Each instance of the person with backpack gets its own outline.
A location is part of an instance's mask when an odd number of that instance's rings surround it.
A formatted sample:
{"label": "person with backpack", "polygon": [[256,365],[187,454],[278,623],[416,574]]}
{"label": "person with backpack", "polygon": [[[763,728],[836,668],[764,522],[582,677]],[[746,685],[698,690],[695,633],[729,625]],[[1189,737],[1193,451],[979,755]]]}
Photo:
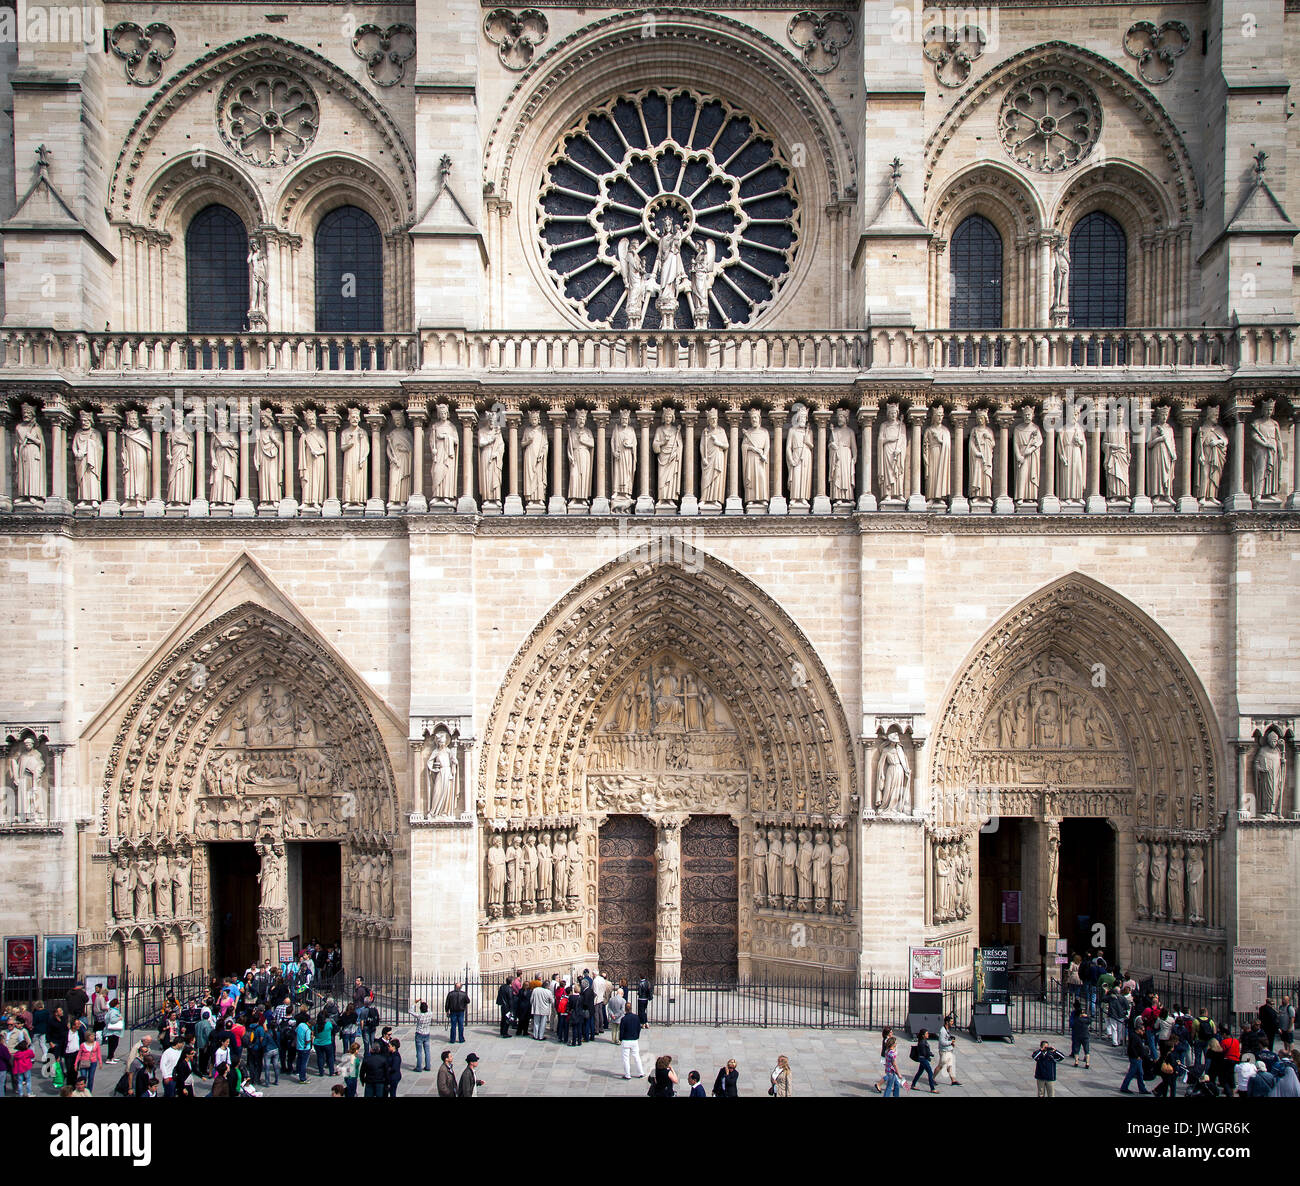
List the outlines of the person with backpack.
{"label": "person with backpack", "polygon": [[928,1041],[929,1031],[922,1027],[917,1036],[917,1040],[911,1049],[909,1056],[912,1061],[919,1064],[910,1087],[914,1090],[922,1074],[926,1075],[929,1088],[932,1094],[937,1093],[931,1062],[932,1054]]}
{"label": "person with backpack", "polygon": [[648,1011],[653,998],[653,985],[648,977],[642,976],[638,982],[637,989],[637,1015],[642,1027],[648,1028]]}
{"label": "person with backpack", "polygon": [[1208,1047],[1211,1040],[1216,1037],[1217,1030],[1214,1021],[1209,1018],[1207,1008],[1203,1005],[1193,1026],[1193,1057],[1192,1076],[1198,1080],[1207,1062]]}

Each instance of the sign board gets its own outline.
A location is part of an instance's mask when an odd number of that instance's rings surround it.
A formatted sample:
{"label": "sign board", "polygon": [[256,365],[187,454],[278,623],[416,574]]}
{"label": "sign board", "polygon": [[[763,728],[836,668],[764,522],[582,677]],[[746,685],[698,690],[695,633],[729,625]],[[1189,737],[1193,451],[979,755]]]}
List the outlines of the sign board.
{"label": "sign board", "polygon": [[[1056,943],[1056,955],[1068,958],[1069,952],[1069,946],[1068,939],[1064,938],[1057,938]],[[1057,960],[1063,964],[1066,960]]]}
{"label": "sign board", "polygon": [[1267,989],[1267,949],[1262,947],[1233,947],[1233,1010],[1239,1013],[1256,1012],[1265,1000]]}
{"label": "sign board", "polygon": [[1002,891],[1000,907],[1001,911],[1001,922],[1005,925],[1020,925],[1021,919],[1021,891]]}
{"label": "sign board", "polygon": [[4,962],[6,979],[36,979],[36,939],[34,935],[20,937],[5,937],[4,942]]}
{"label": "sign board", "polygon": [[294,945],[292,940],[279,940],[277,947],[277,962],[281,964],[291,963],[295,962],[295,952]]}
{"label": "sign board", "polygon": [[157,942],[144,942],[144,966],[148,967],[153,966],[161,966],[161,943]]}
{"label": "sign board", "polygon": [[909,948],[910,980],[911,992],[942,993],[943,952],[941,948],[931,947],[929,948]]}
{"label": "sign board", "polygon": [[1173,949],[1162,949],[1160,953],[1160,971],[1168,973],[1177,972],[1177,952]]}
{"label": "sign board", "polygon": [[975,978],[975,1004],[987,1005],[991,1014],[1005,1014],[1009,999],[1009,980],[1012,949],[1008,946],[976,947],[974,964]]}
{"label": "sign board", "polygon": [[75,935],[46,935],[44,939],[44,978],[49,979],[69,979],[76,976],[77,939]]}
{"label": "sign board", "polygon": [[110,999],[116,994],[118,987],[118,975],[89,974],[84,977],[85,992],[92,996],[101,988]]}

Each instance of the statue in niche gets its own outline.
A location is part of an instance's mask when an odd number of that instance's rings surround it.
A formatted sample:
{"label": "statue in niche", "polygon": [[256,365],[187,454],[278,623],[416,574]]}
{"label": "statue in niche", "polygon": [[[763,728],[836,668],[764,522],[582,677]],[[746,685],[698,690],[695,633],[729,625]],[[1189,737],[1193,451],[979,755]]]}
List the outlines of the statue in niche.
{"label": "statue in niche", "polygon": [[1280,428],[1273,416],[1275,401],[1267,397],[1261,400],[1259,411],[1249,425],[1250,494],[1254,500],[1277,497],[1279,491],[1282,444]]}
{"label": "statue in niche", "polygon": [[813,432],[808,426],[808,409],[800,404],[796,404],[791,414],[785,449],[788,477],[789,501],[796,504],[808,503],[812,496],[813,464]]}
{"label": "statue in niche", "polygon": [[660,909],[673,906],[679,902],[680,890],[680,859],[676,837],[670,837],[666,831],[661,836],[657,851],[657,902]]}
{"label": "statue in niche", "polygon": [[1173,428],[1169,423],[1169,408],[1162,405],[1153,408],[1153,421],[1147,446],[1148,492],[1152,499],[1172,501],[1176,458],[1177,454]]}
{"label": "statue in niche", "polygon": [[951,493],[951,455],[952,441],[951,430],[943,423],[944,411],[942,406],[936,405],[931,409],[929,425],[925,429],[922,440],[922,458],[924,462],[927,500],[933,502],[947,499]]}
{"label": "statue in niche", "polygon": [[951,862],[949,858],[949,845],[939,842],[934,845],[934,869],[935,873],[934,916],[936,922],[946,921],[950,917],[951,891]]}
{"label": "statue in niche", "polygon": [[724,499],[728,452],[730,446],[727,432],[719,425],[717,408],[707,408],[705,415],[705,424],[701,434],[701,489],[700,504],[720,506]]}
{"label": "statue in niche", "polygon": [[150,462],[152,447],[150,432],[140,424],[139,415],[135,409],[127,409],[122,434],[122,458],[123,504],[137,506],[148,500],[150,491]]}
{"label": "statue in niche", "polygon": [[899,405],[892,403],[885,405],[885,418],[880,427],[878,435],[879,473],[881,500],[904,500],[907,496],[907,430],[900,418]]}
{"label": "statue in niche", "polygon": [[177,853],[172,865],[172,877],[174,912],[177,917],[188,917],[192,909],[192,859],[186,849]]}
{"label": "statue in niche", "polygon": [[1065,423],[1057,436],[1057,452],[1059,464],[1058,495],[1064,502],[1081,502],[1084,496],[1087,462],[1087,440],[1085,431],[1079,422],[1075,403],[1071,400],[1065,404]]}
{"label": "statue in niche", "polygon": [[680,426],[675,423],[675,408],[666,405],[661,411],[661,422],[656,428],[652,443],[652,450],[658,458],[657,489],[658,501],[662,503],[675,503],[680,496],[682,476],[682,439]]}
{"label": "statue in niche", "polygon": [[679,296],[690,289],[690,281],[681,253],[684,237],[683,231],[672,217],[665,217],[660,224],[660,237],[654,267],[654,282],[657,295],[656,306],[661,315],[661,328],[674,329],[675,311]]}
{"label": "statue in niche", "polygon": [[798,838],[796,861],[799,907],[802,911],[810,908],[813,896],[812,883],[813,847],[811,832],[804,829],[799,831]]}
{"label": "statue in niche", "polygon": [[648,299],[657,285],[648,275],[642,254],[645,244],[643,237],[632,242],[631,237],[620,238],[617,250],[620,274],[624,281],[626,296],[626,310],[627,328],[632,329],[642,328]]}
{"label": "statue in niche", "polygon": [[541,832],[537,846],[537,880],[536,899],[538,911],[550,909],[554,892],[554,855],[551,846],[551,836],[549,832]]}
{"label": "statue in niche", "polygon": [[1049,929],[1055,931],[1058,915],[1059,848],[1060,844],[1059,832],[1054,825],[1049,832],[1048,844],[1047,907]]}
{"label": "statue in niche", "polygon": [[770,452],[770,432],[761,425],[761,413],[759,409],[751,409],[748,414],[748,425],[743,434],[741,445],[746,502],[766,502],[769,498]]}
{"label": "statue in niche", "polygon": [[833,913],[844,914],[847,908],[849,873],[851,858],[845,837],[842,832],[836,831],[833,836],[831,863],[831,898]]}
{"label": "statue in niche", "polygon": [[394,408],[390,413],[392,425],[386,437],[385,450],[388,463],[388,500],[391,505],[404,505],[411,496],[414,453],[414,443],[412,431],[406,426],[406,414],[403,408]]}
{"label": "statue in niche", "polygon": [[215,427],[209,438],[209,497],[211,502],[217,504],[233,504],[237,496],[239,442],[236,435],[229,430],[229,419],[227,409],[218,407],[215,414]]}
{"label": "statue in niche", "polygon": [[1060,320],[1068,314],[1070,262],[1067,239],[1063,236],[1056,236],[1053,246],[1052,298],[1051,309],[1052,315]]}
{"label": "statue in niche", "polygon": [[891,727],[881,747],[877,779],[877,808],[880,812],[908,814],[911,810],[910,795],[911,771],[898,729]]}
{"label": "statue in niche", "polygon": [[956,901],[954,915],[958,918],[964,918],[969,915],[970,905],[970,890],[973,871],[967,846],[963,843],[959,848],[956,873],[957,879]]}
{"label": "statue in niche", "polygon": [[394,904],[394,886],[391,863],[391,856],[387,853],[381,854],[380,869],[381,909],[383,917],[391,918],[395,915]]}
{"label": "statue in niche", "polygon": [[757,905],[765,905],[768,896],[766,863],[768,852],[768,846],[764,831],[760,827],[755,829],[752,859],[754,878],[754,900]]}
{"label": "statue in niche", "polygon": [[161,851],[158,856],[155,868],[155,915],[160,918],[169,918],[172,913],[172,876],[170,864],[165,853]]}
{"label": "statue in niche", "polygon": [[103,440],[94,426],[94,417],[90,410],[82,410],[79,414],[79,430],[72,436],[71,447],[74,464],[77,503],[97,505],[101,500],[104,447]]}
{"label": "statue in niche", "polygon": [[1201,502],[1218,502],[1221,481],[1228,450],[1228,436],[1219,423],[1219,407],[1210,403],[1204,410],[1202,422],[1198,430],[1196,448],[1197,466],[1196,470],[1197,496]]}
{"label": "statue in niche", "polygon": [[281,501],[283,465],[283,435],[275,424],[271,410],[263,408],[261,412],[253,453],[253,463],[258,481],[259,502],[263,504],[275,504]]}
{"label": "statue in niche", "polygon": [[563,831],[556,831],[553,849],[554,881],[553,901],[555,909],[562,909],[568,893],[567,833]]}
{"label": "statue in niche", "polygon": [[298,468],[302,506],[321,506],[326,499],[326,467],[327,437],[325,431],[318,425],[317,411],[308,407],[303,413],[304,423],[299,443],[298,456]]}
{"label": "statue in niche", "polygon": [[571,909],[575,905],[583,886],[582,857],[581,849],[578,842],[578,833],[575,829],[569,836],[566,855],[567,874],[566,897],[566,903]]}
{"label": "statue in niche", "polygon": [[15,807],[18,818],[26,822],[42,822],[45,816],[45,790],[46,762],[33,736],[27,733],[15,746],[9,759],[9,773],[15,795]]}
{"label": "statue in niche", "polygon": [[1033,420],[1033,407],[1027,404],[1020,409],[1020,422],[1013,431],[1013,455],[1015,463],[1015,497],[1017,502],[1037,500],[1039,496],[1041,473],[1041,450],[1044,435]]}
{"label": "statue in niche", "polygon": [[247,260],[249,268],[251,300],[248,315],[250,326],[259,321],[265,324],[268,307],[269,262],[265,246],[255,238],[250,244]]}
{"label": "statue in niche", "polygon": [[1184,890],[1185,860],[1183,847],[1178,844],[1171,846],[1167,878],[1167,890],[1169,922],[1178,923],[1183,922],[1184,906]]}
{"label": "statue in niche", "polygon": [[501,917],[505,899],[507,876],[507,862],[501,834],[493,834],[490,839],[486,858],[488,879],[487,900],[489,915],[494,918]]}
{"label": "statue in niche", "polygon": [[525,835],[520,855],[520,868],[522,880],[522,907],[526,913],[535,909],[537,904],[535,896],[536,890],[538,861],[536,836],[530,832]]}
{"label": "statue in niche", "polygon": [[835,423],[830,435],[828,459],[831,496],[832,502],[852,502],[855,496],[856,468],[858,449],[856,432],[849,425],[849,411],[845,408],[838,408],[835,414]]}
{"label": "statue in niche", "polygon": [[1283,779],[1284,756],[1278,732],[1274,729],[1269,729],[1263,735],[1253,761],[1254,781],[1257,809],[1261,816],[1275,816],[1279,814]]}
{"label": "statue in niche", "polygon": [[347,410],[347,425],[342,431],[339,438],[342,457],[342,502],[347,505],[362,505],[367,501],[370,442],[366,428],[362,425],[360,408],[352,407]]}
{"label": "statue in niche", "polygon": [[150,916],[153,893],[153,864],[147,854],[141,853],[137,861],[133,891],[134,903],[134,914],[137,919],[143,919]]}
{"label": "statue in niche", "polygon": [[174,506],[188,506],[192,500],[194,485],[194,437],[184,426],[181,420],[173,425],[169,438],[167,503]]}
{"label": "statue in niche", "polygon": [[1130,498],[1131,442],[1126,417],[1125,404],[1120,400],[1111,408],[1103,445],[1107,497],[1111,499],[1125,499]]}
{"label": "statue in niche", "polygon": [[691,239],[695,254],[689,269],[689,288],[687,294],[691,309],[694,329],[702,329],[708,326],[710,294],[716,271],[716,248],[712,238],[706,238],[701,245]]}
{"label": "statue in niche", "polygon": [[1201,845],[1194,843],[1188,845],[1186,867],[1188,907],[1188,922],[1194,925],[1205,922],[1203,893],[1204,883],[1204,857]]}
{"label": "statue in niche", "polygon": [[781,873],[783,854],[780,835],[776,829],[770,829],[767,834],[766,878],[767,884],[768,904],[775,907],[780,905],[782,890],[782,877]]}
{"label": "statue in niche", "polygon": [[989,424],[989,411],[983,407],[975,410],[975,424],[971,431],[969,443],[969,498],[987,500],[992,498],[995,443],[995,435]]}
{"label": "statue in niche", "polygon": [[595,449],[595,439],[591,428],[587,425],[588,413],[585,408],[577,408],[574,413],[574,424],[568,429],[567,454],[569,469],[569,500],[584,503],[591,500],[592,466]]}
{"label": "statue in niche", "polygon": [[1157,842],[1152,845],[1152,853],[1150,863],[1150,883],[1151,887],[1150,902],[1151,917],[1158,919],[1165,918],[1165,903],[1168,847],[1165,843]]}
{"label": "statue in niche", "polygon": [[46,495],[46,448],[43,430],[38,422],[34,405],[25,403],[21,407],[20,418],[14,429],[14,495],[16,500],[27,501],[43,500]]}
{"label": "statue in niche", "polygon": [[813,853],[813,891],[816,911],[825,913],[830,899],[832,850],[827,838],[827,833],[820,830],[816,832]]}
{"label": "statue in niche", "polygon": [[456,755],[449,745],[449,739],[445,730],[440,729],[435,732],[431,753],[425,763],[426,773],[426,814],[433,816],[449,816],[454,814],[457,803],[456,783],[457,771]]}
{"label": "statue in niche", "polygon": [[435,418],[430,430],[430,449],[432,457],[430,499],[445,503],[455,502],[457,496],[457,468],[459,437],[456,426],[451,421],[448,405],[440,403],[435,410]]}
{"label": "statue in niche", "polygon": [[497,415],[489,410],[483,414],[478,425],[477,443],[478,447],[480,496],[484,505],[499,505],[502,500],[502,474],[505,443]]}
{"label": "statue in niche", "polygon": [[116,862],[112,871],[112,907],[114,917],[120,921],[132,918],[132,871],[128,862],[128,857],[125,849],[119,849]]}
{"label": "statue in niche", "polygon": [[636,431],[631,425],[631,411],[627,408],[620,408],[617,414],[617,421],[611,433],[612,471],[612,497],[615,504],[622,506],[629,504],[633,497],[636,467],[637,449]]}
{"label": "statue in niche", "polygon": [[782,894],[786,908],[791,909],[796,906],[798,894],[797,861],[798,849],[794,831],[789,829],[783,831],[782,858]]}
{"label": "statue in niche", "polygon": [[520,873],[520,864],[522,852],[519,842],[520,838],[517,834],[510,834],[505,851],[506,873],[506,890],[507,912],[512,916],[518,914],[522,895],[522,885]]}
{"label": "statue in niche", "polygon": [[549,447],[547,432],[541,423],[539,410],[534,409],[527,412],[527,425],[522,439],[524,500],[528,505],[543,506],[546,499],[546,469]]}

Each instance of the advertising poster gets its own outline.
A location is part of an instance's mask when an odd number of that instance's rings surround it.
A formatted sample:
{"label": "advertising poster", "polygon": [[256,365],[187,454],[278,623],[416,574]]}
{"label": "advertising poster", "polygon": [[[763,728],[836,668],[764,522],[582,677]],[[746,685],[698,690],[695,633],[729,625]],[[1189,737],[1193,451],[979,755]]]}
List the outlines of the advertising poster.
{"label": "advertising poster", "polygon": [[1009,987],[1011,948],[1006,946],[977,947],[975,954],[975,1004],[989,1006],[992,1014],[1002,1014],[1006,1012],[1009,999]]}
{"label": "advertising poster", "polygon": [[5,937],[5,976],[10,979],[34,979],[36,975],[36,936]]}
{"label": "advertising poster", "polygon": [[46,935],[44,939],[44,979],[69,979],[75,977],[76,971],[77,940],[75,935]]}
{"label": "advertising poster", "polygon": [[943,952],[941,948],[918,947],[909,949],[910,957],[911,992],[938,993],[942,991]]}

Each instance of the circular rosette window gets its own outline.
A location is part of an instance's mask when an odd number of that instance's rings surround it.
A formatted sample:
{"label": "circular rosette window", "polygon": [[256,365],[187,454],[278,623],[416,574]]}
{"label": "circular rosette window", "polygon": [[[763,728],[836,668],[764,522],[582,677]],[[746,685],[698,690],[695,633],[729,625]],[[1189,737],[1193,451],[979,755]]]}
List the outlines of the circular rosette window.
{"label": "circular rosette window", "polygon": [[1063,171],[1082,160],[1097,142],[1101,125],[1101,109],[1095,94],[1085,85],[1048,76],[1027,79],[1011,90],[1004,100],[1000,113],[999,132],[1004,148],[1020,164],[1033,171],[1047,173]]}
{"label": "circular rosette window", "polygon": [[592,324],[616,328],[720,328],[747,325],[773,300],[790,271],[799,242],[799,202],[793,171],[770,136],[752,118],[720,100],[686,90],[649,90],[618,98],[589,113],[563,135],[546,167],[537,208],[542,254],[562,296]]}

